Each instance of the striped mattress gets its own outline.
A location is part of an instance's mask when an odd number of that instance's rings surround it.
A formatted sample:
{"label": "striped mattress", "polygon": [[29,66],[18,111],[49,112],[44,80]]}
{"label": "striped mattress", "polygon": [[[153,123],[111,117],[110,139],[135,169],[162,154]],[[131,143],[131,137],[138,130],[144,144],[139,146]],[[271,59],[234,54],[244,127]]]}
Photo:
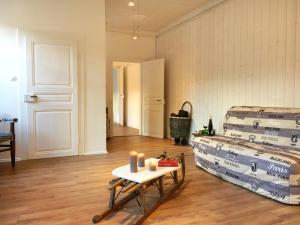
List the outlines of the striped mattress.
{"label": "striped mattress", "polygon": [[287,204],[300,204],[300,148],[298,140],[300,128],[299,120],[300,116],[300,109],[290,108],[238,107],[233,107],[226,113],[222,134],[210,137],[193,137],[192,144],[195,157],[195,164],[205,170],[227,181],[241,186],[259,194]]}

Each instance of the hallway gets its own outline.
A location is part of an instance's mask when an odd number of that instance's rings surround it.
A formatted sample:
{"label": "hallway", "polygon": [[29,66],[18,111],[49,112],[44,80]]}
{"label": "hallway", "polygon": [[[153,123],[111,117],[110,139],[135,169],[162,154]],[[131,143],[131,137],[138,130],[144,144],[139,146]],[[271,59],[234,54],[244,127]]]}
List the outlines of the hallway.
{"label": "hallway", "polygon": [[127,126],[122,126],[118,124],[114,123],[113,128],[113,135],[114,137],[127,136],[134,136],[139,135],[139,131],[138,129]]}

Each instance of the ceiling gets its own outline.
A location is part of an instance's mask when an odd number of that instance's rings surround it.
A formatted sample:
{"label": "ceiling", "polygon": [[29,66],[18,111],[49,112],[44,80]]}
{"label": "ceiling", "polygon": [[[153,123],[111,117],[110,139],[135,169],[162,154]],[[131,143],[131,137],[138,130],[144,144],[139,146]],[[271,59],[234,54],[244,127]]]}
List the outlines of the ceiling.
{"label": "ceiling", "polygon": [[125,31],[132,32],[135,27],[139,26],[141,28],[138,30],[145,32],[156,32],[176,20],[197,8],[201,7],[211,0],[134,0],[136,7],[128,7],[129,0],[106,0],[106,25],[108,30]]}

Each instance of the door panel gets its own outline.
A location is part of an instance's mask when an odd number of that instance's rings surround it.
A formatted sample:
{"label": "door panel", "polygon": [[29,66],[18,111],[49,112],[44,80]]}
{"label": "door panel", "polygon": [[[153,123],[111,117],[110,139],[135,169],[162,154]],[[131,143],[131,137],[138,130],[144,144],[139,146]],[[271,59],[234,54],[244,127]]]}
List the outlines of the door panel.
{"label": "door panel", "polygon": [[[50,111],[52,112],[44,111],[35,111],[33,117],[34,115],[34,131],[36,147],[38,151],[51,151],[56,150],[54,151],[60,150],[67,151],[72,148],[72,142],[71,144],[72,136],[72,122],[71,124],[72,116],[72,111]],[[57,126],[59,123],[59,127]]]}
{"label": "door panel", "polygon": [[39,95],[38,98],[39,103],[67,103],[71,104],[72,102],[72,95]]}
{"label": "door panel", "polygon": [[28,95],[34,96],[35,100],[27,103],[29,137],[29,149],[28,158],[43,158],[67,156],[78,154],[77,127],[78,120],[77,109],[77,71],[76,67],[77,63],[76,42],[63,39],[50,39],[46,37],[30,35],[26,38],[27,44],[26,53],[27,51],[27,89]]}
{"label": "door panel", "polygon": [[142,123],[142,135],[160,138],[164,138],[164,59],[156,59],[158,60],[153,60],[142,63]]}
{"label": "door panel", "polygon": [[33,78],[33,86],[42,85],[60,85],[71,86],[70,61],[70,47],[62,45],[56,45],[42,44],[38,43],[33,45],[34,65]]}

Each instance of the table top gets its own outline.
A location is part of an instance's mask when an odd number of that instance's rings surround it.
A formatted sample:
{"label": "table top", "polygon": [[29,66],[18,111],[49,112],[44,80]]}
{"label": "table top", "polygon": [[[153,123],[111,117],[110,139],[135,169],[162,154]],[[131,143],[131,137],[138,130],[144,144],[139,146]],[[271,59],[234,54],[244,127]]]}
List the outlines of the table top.
{"label": "table top", "polygon": [[138,167],[138,172],[136,173],[131,173],[129,164],[121,167],[119,167],[113,170],[112,173],[114,176],[128,180],[138,183],[143,183],[154,179],[174,171],[178,170],[180,167],[157,167],[157,171],[149,171],[149,167],[148,166],[149,162],[154,161],[157,165],[159,160],[160,159],[151,158],[146,160],[145,161],[145,167]]}

